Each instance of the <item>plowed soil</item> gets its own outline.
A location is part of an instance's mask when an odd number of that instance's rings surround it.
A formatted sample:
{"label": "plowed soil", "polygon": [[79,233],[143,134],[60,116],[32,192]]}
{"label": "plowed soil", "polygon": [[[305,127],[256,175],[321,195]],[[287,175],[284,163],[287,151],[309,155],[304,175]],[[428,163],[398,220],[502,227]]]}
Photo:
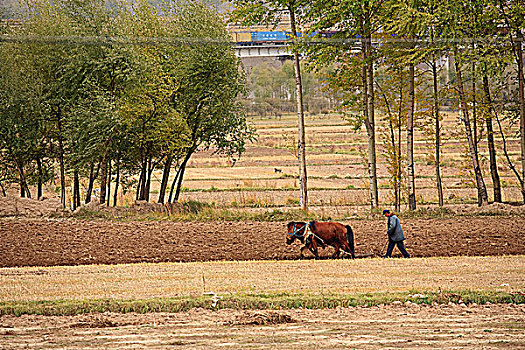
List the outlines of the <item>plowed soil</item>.
{"label": "plowed soil", "polygon": [[[190,222],[186,223],[158,222],[124,222],[34,219],[0,219],[0,267],[130,263],[143,262],[241,260],[298,259],[300,246],[298,242],[289,246],[285,244],[285,233],[286,223],[248,222],[210,222],[206,223]],[[525,253],[525,217],[462,217],[457,219],[403,220],[407,250],[415,257],[473,255],[508,255]],[[357,256],[381,255],[386,244],[385,221],[348,221],[355,231],[356,251]],[[321,252],[323,257],[328,257],[334,252],[331,247]]]}

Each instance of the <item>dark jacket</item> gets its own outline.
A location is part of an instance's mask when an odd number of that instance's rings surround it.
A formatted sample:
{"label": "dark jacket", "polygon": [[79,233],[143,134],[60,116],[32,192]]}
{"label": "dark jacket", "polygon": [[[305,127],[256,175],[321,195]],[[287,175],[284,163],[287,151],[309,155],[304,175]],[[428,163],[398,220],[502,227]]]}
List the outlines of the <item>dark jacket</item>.
{"label": "dark jacket", "polygon": [[388,236],[391,241],[396,242],[402,241],[405,239],[404,234],[399,220],[396,215],[391,215],[393,216],[388,217],[387,228],[388,228],[387,232]]}

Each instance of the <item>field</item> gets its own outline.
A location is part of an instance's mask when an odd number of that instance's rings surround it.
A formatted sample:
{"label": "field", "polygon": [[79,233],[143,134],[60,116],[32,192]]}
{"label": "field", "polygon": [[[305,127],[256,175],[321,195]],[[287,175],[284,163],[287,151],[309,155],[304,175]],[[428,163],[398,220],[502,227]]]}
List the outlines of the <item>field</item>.
{"label": "field", "polygon": [[[285,244],[285,222],[136,222],[110,222],[86,220],[47,220],[37,219],[25,220],[0,220],[0,235],[2,242],[0,267],[135,263],[140,262],[181,262],[227,260],[272,260],[297,259],[299,255],[299,243],[289,246]],[[414,257],[510,255],[525,253],[525,243],[522,238],[525,233],[525,217],[462,217],[450,219],[408,219],[403,221],[407,248]],[[363,256],[380,256],[386,244],[384,220],[354,220],[348,222],[355,232],[356,254]],[[326,258],[334,249],[328,248],[320,253]]]}
{"label": "field", "polygon": [[70,349],[103,348],[122,349],[145,348],[161,349],[174,346],[186,349],[313,349],[356,348],[372,349],[389,348],[453,348],[516,349],[525,346],[524,270],[525,256],[469,257],[399,259],[391,260],[376,259],[242,262],[169,263],[59,267],[3,268],[0,273],[0,339],[2,349],[36,348],[41,349]]}
{"label": "field", "polygon": [[[247,145],[246,153],[233,165],[230,160],[213,155],[209,152],[199,152],[190,162],[183,186],[186,190],[182,198],[215,203],[223,207],[240,207],[256,211],[263,207],[272,207],[286,210],[298,206],[298,168],[294,150],[297,120],[295,115],[286,115],[278,119],[251,118],[258,131],[258,141]],[[349,124],[338,116],[331,115],[307,116],[306,125],[309,201],[312,212],[342,216],[367,209],[369,201],[366,147],[367,141],[364,129],[355,132]],[[458,125],[457,113],[444,113],[442,125],[442,156],[441,160],[445,205],[476,203],[476,192],[462,130]],[[415,159],[417,198],[420,205],[433,206],[437,204],[437,197],[432,142],[420,127],[415,130]],[[518,202],[522,200],[517,181],[507,165],[503,155],[501,138],[497,132],[496,137],[499,170],[503,189],[503,200],[507,202]],[[393,199],[384,152],[383,122],[378,120],[377,127],[379,194],[381,203],[392,203]],[[515,163],[519,162],[519,141],[514,136],[515,129],[505,129],[508,153]],[[478,144],[483,170],[488,171],[488,152],[486,142],[482,141]],[[489,201],[492,195],[490,174],[485,173],[484,177],[489,191]],[[407,142],[402,142],[403,153]],[[160,180],[160,173],[155,177]]]}
{"label": "field", "polygon": [[[341,221],[354,227],[357,259],[329,259],[332,249],[321,250],[321,260],[299,260],[299,244],[285,245],[286,219],[298,214],[297,166],[294,151],[295,116],[252,120],[260,132],[258,142],[248,145],[246,154],[235,164],[208,151],[198,153],[191,161],[184,184],[183,200],[205,203],[199,220],[187,221],[188,217],[152,212],[143,204],[132,205],[132,194],[121,196],[121,203],[132,207],[114,211],[91,206],[89,210],[63,215],[56,212],[52,201],[0,199],[0,238],[0,349],[81,349],[92,348],[131,349],[141,348],[228,349],[448,348],[525,349],[525,208],[507,204],[495,204],[483,210],[475,207],[476,193],[469,175],[468,164],[454,127],[456,115],[445,115],[443,167],[446,211],[435,210],[437,199],[430,148],[422,133],[416,133],[417,196],[420,212],[400,214],[412,259],[379,259],[385,248],[385,220],[368,207],[368,185],[365,154],[366,142],[363,132],[357,133],[336,116],[308,117],[307,129],[310,212],[317,217]],[[499,158],[505,202],[519,202],[520,193],[511,174]],[[391,206],[387,167],[379,151],[380,201],[386,206]],[[508,149],[515,161],[519,151],[516,140],[511,138]],[[277,212],[270,220],[254,221],[255,214]],[[221,210],[231,211],[232,220],[216,219]],[[154,199],[159,182],[155,180],[152,195]],[[483,157],[487,145],[479,144]]]}
{"label": "field", "polygon": [[113,313],[64,317],[32,316],[4,318],[3,323],[6,334],[0,336],[0,345],[5,349],[59,349],[63,348],[74,349],[100,348],[109,349],[134,349],[138,348],[157,349],[175,348],[180,349],[362,349],[408,348],[429,349],[519,349],[525,346],[523,309],[511,305],[501,305],[461,307],[448,305],[427,307],[397,305],[365,308],[342,308],[334,310],[316,310],[300,309],[275,312],[258,312],[234,310],[213,311],[198,309],[180,313],[132,314],[125,315]]}

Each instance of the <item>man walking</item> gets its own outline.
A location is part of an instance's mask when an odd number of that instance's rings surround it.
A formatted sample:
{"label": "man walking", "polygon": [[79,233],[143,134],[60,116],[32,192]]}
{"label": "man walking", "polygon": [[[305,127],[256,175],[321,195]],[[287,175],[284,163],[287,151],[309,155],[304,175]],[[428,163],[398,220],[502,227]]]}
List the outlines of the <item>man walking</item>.
{"label": "man walking", "polygon": [[395,245],[396,245],[401,252],[405,258],[410,258],[410,254],[406,250],[403,241],[405,239],[401,225],[399,220],[397,216],[392,213],[387,209],[383,211],[383,215],[387,217],[387,230],[386,234],[388,235],[388,247],[386,253],[382,258],[390,258]]}

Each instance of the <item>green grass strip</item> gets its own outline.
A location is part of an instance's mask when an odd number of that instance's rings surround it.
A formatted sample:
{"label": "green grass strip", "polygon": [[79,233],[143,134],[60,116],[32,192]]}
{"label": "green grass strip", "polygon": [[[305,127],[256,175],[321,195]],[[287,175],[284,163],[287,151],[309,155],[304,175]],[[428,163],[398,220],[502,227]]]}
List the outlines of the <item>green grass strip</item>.
{"label": "green grass strip", "polygon": [[525,304],[525,292],[478,291],[462,290],[460,291],[447,291],[433,292],[417,291],[390,293],[340,294],[298,294],[290,293],[268,294],[245,294],[205,295],[197,297],[156,298],[143,300],[131,300],[109,299],[85,300],[35,301],[8,301],[0,302],[0,315],[19,315],[30,314],[56,316],[67,316],[90,313],[116,312],[120,313],[177,312],[186,311],[193,308],[218,309],[289,309],[304,308],[313,309],[360,306],[371,306],[399,302],[404,303],[408,301],[419,304],[439,304],[458,303],[473,304],[502,303]]}
{"label": "green grass strip", "polygon": [[[115,221],[172,221],[176,222],[195,221],[201,222],[220,221],[245,221],[268,222],[303,221],[315,220],[319,221],[336,220],[345,220],[350,216],[349,212],[343,212],[339,215],[335,214],[320,215],[311,212],[307,213],[299,209],[292,209],[284,210],[267,208],[266,210],[258,212],[252,212],[239,208],[218,208],[206,203],[194,201],[182,202],[182,207],[171,212],[153,212],[144,214],[137,212],[123,212],[114,214],[110,212],[98,211],[82,208],[77,212],[65,215],[72,218],[88,220],[101,219]],[[506,217],[524,217],[524,213],[515,213],[511,214],[496,209],[485,212],[457,213],[447,208],[421,208],[417,210],[401,212],[398,216],[404,219],[450,219],[460,217],[495,217],[499,216]],[[352,218],[360,220],[383,220],[382,208],[374,208],[374,209],[361,212],[359,216]],[[58,218],[64,214],[57,214]],[[259,208],[265,208],[262,204]],[[252,204],[253,208],[258,206]],[[315,209],[316,206],[309,206]]]}

